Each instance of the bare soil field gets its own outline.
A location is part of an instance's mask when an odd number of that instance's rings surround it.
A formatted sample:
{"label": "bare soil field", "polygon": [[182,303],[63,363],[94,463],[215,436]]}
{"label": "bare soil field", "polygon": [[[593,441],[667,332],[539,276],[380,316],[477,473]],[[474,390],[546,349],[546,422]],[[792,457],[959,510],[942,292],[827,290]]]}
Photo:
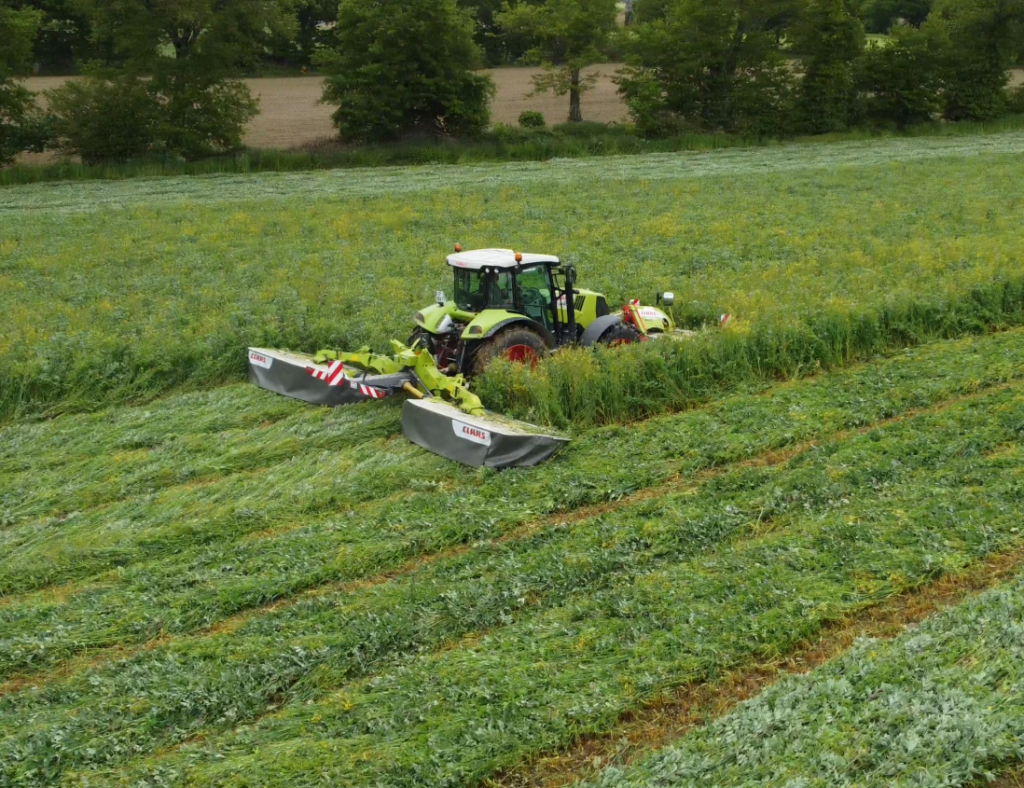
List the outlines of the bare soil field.
{"label": "bare soil field", "polygon": [[[334,135],[331,119],[332,107],[318,104],[322,91],[322,79],[318,77],[283,77],[246,80],[253,93],[260,101],[261,114],[250,124],[244,142],[254,148],[295,148]],[[528,68],[502,68],[488,71],[497,86],[497,94],[492,104],[492,122],[515,124],[521,111],[530,110],[542,112],[549,124],[565,122],[568,112],[568,97],[546,94],[531,96],[532,89],[531,78],[539,70]],[[589,72],[598,74],[597,85],[583,96],[583,114],[585,120],[606,123],[624,122],[627,118],[627,112],[612,78],[621,67],[618,63],[594,66]],[[59,76],[28,79],[28,87],[38,92],[59,86],[66,79]],[[26,163],[44,163],[53,159],[53,154],[24,155],[20,160]],[[1012,71],[1011,85],[1024,85],[1024,69]]]}
{"label": "bare soil field", "polygon": [[[284,77],[245,80],[260,103],[260,115],[250,124],[244,142],[253,148],[293,148],[334,135],[331,119],[332,107],[318,103],[322,93],[322,79],[318,77]],[[515,124],[521,111],[530,110],[542,112],[549,124],[564,122],[568,114],[568,97],[545,94],[531,97],[532,88],[531,79],[539,70],[527,68],[502,68],[488,71],[497,85],[497,94],[492,105],[493,121]],[[589,72],[598,74],[598,84],[583,96],[583,112],[585,120],[607,123],[624,121],[628,115],[611,78],[620,68],[616,63],[592,67]],[[28,87],[36,92],[56,88],[66,80],[61,77],[41,77],[28,80]],[[25,157],[24,161],[46,161],[50,154],[39,156]]]}

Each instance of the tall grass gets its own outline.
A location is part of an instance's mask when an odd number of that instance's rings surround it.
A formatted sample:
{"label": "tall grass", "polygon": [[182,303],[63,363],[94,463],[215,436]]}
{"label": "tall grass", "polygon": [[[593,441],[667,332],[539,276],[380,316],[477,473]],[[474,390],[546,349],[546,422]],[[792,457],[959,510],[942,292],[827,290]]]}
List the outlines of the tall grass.
{"label": "tall grass", "polygon": [[[644,413],[643,399],[653,398],[652,412],[697,400],[730,379],[785,376],[934,337],[1018,322],[1013,299],[1024,249],[1024,191],[1017,173],[1024,135],[956,140],[908,140],[721,152],[714,156],[652,156],[450,168],[421,168],[40,186],[0,191],[4,231],[0,245],[0,417],[94,409],[113,402],[145,400],[177,386],[200,386],[243,377],[246,344],[300,349],[386,347],[388,338],[407,336],[411,313],[452,282],[443,257],[452,242],[552,251],[577,264],[582,284],[606,293],[613,303],[671,288],[677,293],[679,319],[691,327],[733,312],[742,341],[649,358],[653,373],[623,365],[598,419]],[[578,423],[569,403],[539,409],[542,420]],[[487,394],[494,404],[519,398],[512,380],[507,394]]]}
{"label": "tall grass", "polygon": [[828,371],[883,353],[929,341],[1024,324],[1024,276],[979,287],[950,300],[908,299],[860,312],[825,311],[792,322],[762,323],[740,330],[709,331],[692,340],[659,339],[640,345],[594,352],[574,349],[560,352],[531,370],[509,363],[495,364],[475,385],[490,409],[528,420],[561,427],[581,427],[643,419],[663,411],[684,409],[747,383],[796,378],[820,371]]}

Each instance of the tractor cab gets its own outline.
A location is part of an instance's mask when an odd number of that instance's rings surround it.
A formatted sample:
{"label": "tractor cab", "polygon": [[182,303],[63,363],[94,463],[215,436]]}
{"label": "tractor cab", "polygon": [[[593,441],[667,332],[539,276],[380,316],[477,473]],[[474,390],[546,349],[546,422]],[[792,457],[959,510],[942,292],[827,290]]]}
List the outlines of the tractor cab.
{"label": "tractor cab", "polygon": [[[459,312],[477,314],[490,310],[500,310],[525,316],[548,332],[557,344],[575,340],[575,321],[570,319],[573,309],[565,304],[575,302],[565,296],[574,283],[574,269],[570,266],[561,266],[558,256],[519,253],[503,249],[487,249],[464,252],[459,251],[448,257],[448,263],[454,270],[454,303]],[[569,327],[570,321],[574,325],[570,334]]]}
{"label": "tractor cab", "polygon": [[670,327],[671,319],[657,309],[658,323],[646,325],[637,304],[627,304],[621,313],[611,314],[604,294],[576,287],[575,268],[550,255],[519,253],[509,249],[483,249],[464,252],[458,245],[447,261],[454,274],[454,297],[438,291],[435,303],[418,311],[414,318],[416,326],[408,345],[426,347],[437,362],[438,368],[452,374],[479,375],[495,357],[530,363],[559,347],[627,344],[645,340],[649,331]]}

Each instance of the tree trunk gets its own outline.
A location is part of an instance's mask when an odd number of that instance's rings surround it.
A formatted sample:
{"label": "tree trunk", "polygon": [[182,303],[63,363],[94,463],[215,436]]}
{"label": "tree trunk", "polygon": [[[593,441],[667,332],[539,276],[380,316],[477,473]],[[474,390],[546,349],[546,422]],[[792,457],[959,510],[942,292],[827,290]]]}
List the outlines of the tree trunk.
{"label": "tree trunk", "polygon": [[570,105],[569,122],[574,123],[582,122],[580,80],[580,69],[572,69],[570,88]]}

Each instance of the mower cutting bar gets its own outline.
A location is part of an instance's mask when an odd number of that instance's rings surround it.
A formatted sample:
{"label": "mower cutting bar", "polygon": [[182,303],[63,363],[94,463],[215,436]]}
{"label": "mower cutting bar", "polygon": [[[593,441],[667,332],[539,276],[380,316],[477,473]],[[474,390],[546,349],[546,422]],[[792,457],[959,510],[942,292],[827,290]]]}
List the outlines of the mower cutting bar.
{"label": "mower cutting bar", "polygon": [[267,390],[313,404],[332,407],[381,399],[401,391],[406,383],[416,384],[417,378],[411,368],[389,375],[375,375],[344,367],[339,361],[320,365],[311,357],[285,351],[249,348],[249,381]]}

